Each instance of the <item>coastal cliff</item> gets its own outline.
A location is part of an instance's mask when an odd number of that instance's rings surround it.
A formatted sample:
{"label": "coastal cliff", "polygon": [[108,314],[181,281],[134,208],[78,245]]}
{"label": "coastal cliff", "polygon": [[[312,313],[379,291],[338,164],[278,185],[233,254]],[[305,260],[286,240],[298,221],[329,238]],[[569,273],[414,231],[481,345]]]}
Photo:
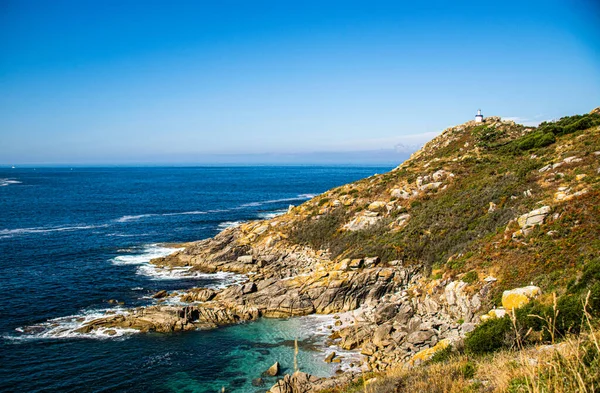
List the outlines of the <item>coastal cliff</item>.
{"label": "coastal cliff", "polygon": [[459,347],[485,320],[498,319],[528,304],[551,302],[552,294],[566,295],[573,286],[588,287],[580,281],[585,268],[598,261],[600,230],[600,108],[589,113],[530,128],[496,117],[486,117],[484,124],[472,121],[448,128],[394,170],[332,189],[298,206],[290,206],[287,213],[268,220],[252,221],[224,230],[215,237],[184,245],[182,250],[151,262],[160,270],[186,267],[191,272],[239,274],[244,282],[221,289],[194,288],[190,290],[156,293],[157,304],[99,318],[81,327],[80,333],[98,329],[131,328],[143,331],[167,332],[213,328],[261,318],[283,318],[317,313],[336,315],[329,340],[341,349],[361,351],[363,366],[332,379],[316,378],[300,372],[283,377],[270,391],[279,393],[320,391],[349,384],[360,372],[385,373],[397,367],[411,368],[429,361],[435,354],[452,347]]}

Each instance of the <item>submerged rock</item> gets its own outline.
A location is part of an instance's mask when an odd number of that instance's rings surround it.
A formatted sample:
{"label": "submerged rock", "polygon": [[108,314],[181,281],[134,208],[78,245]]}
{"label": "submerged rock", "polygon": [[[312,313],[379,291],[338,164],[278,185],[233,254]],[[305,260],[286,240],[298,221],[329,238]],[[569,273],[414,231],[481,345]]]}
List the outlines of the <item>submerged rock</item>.
{"label": "submerged rock", "polygon": [[252,380],[252,385],[256,387],[261,387],[265,385],[265,381],[261,378],[260,377]]}

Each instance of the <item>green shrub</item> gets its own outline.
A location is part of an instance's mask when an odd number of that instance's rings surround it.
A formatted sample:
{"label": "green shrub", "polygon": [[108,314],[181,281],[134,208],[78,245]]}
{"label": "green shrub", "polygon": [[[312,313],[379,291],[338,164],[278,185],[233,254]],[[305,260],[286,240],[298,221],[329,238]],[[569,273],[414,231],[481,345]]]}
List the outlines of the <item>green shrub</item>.
{"label": "green shrub", "polygon": [[583,311],[583,304],[580,296],[568,294],[559,298],[557,302],[557,307],[559,311],[556,321],[556,326],[557,332],[563,335],[569,332],[575,333],[579,332],[584,314]]}
{"label": "green shrub", "polygon": [[436,352],[430,360],[431,363],[437,363],[446,362],[451,356],[453,352],[453,349],[451,345],[450,345],[445,348]]}
{"label": "green shrub", "polygon": [[307,245],[316,250],[327,247],[338,230],[345,221],[346,217],[346,213],[343,208],[339,208],[329,213],[321,216],[315,219],[308,219],[301,222],[292,229],[290,235],[291,240],[298,244]]}
{"label": "green shrub", "polygon": [[511,380],[507,388],[507,393],[527,393],[531,390],[529,390],[529,385],[527,379],[524,377],[519,377]]}
{"label": "green shrub", "polygon": [[556,140],[554,134],[550,132],[537,131],[529,134],[519,139],[517,145],[518,149],[523,150],[529,150],[535,148],[539,148],[547,146],[555,142]]}
{"label": "green shrub", "polygon": [[477,326],[476,329],[469,333],[465,340],[465,352],[473,354],[482,354],[496,351],[507,346],[511,346],[514,341],[514,335],[512,323],[508,317],[493,319],[488,320]]}
{"label": "green shrub", "polygon": [[540,136],[540,137],[536,139],[534,148],[539,148],[547,146],[556,142],[556,139],[553,133],[545,133]]}
{"label": "green shrub", "polygon": [[318,205],[321,206],[322,206],[326,204],[330,201],[330,198],[323,198],[319,200]]}
{"label": "green shrub", "polygon": [[470,361],[468,361],[468,362],[460,366],[460,371],[462,375],[465,379],[470,379],[474,377],[476,371],[476,367],[474,363]]}
{"label": "green shrub", "polygon": [[556,135],[565,135],[590,128],[600,124],[600,115],[595,113],[593,114],[587,114],[564,117],[555,122],[543,122],[538,127],[538,131],[550,132]]}

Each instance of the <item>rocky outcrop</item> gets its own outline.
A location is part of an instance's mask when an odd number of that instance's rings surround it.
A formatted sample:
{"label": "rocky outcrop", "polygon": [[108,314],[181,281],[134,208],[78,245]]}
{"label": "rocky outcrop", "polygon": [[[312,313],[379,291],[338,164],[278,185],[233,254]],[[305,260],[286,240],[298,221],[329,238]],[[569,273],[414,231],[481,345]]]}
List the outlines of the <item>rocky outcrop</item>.
{"label": "rocky outcrop", "polygon": [[383,217],[379,212],[378,212],[368,210],[363,212],[358,213],[351,221],[344,225],[344,229],[351,231],[356,231],[365,229],[379,222]]}
{"label": "rocky outcrop", "polygon": [[[126,315],[114,316],[110,315],[87,324],[81,329],[87,331],[101,328],[124,327],[147,331],[167,332],[183,330],[206,329],[264,317],[276,318],[305,315],[316,313],[326,314],[356,309],[366,302],[376,302],[384,295],[395,292],[407,284],[415,269],[398,266],[379,266],[379,258],[375,257],[356,260],[349,260],[345,263],[334,263],[326,257],[309,249],[279,245],[275,248],[269,248],[264,245],[247,246],[243,241],[243,231],[235,229],[225,231],[212,239],[196,243],[184,250],[165,258],[152,261],[159,266],[188,266],[193,271],[214,271],[243,272],[251,274],[251,279],[242,284],[236,284],[221,290],[194,288],[179,293],[180,301],[189,302],[189,306],[160,305],[132,310]],[[160,296],[167,296],[166,292]]]}
{"label": "rocky outcrop", "polygon": [[275,362],[272,366],[267,369],[264,373],[265,376],[269,376],[273,377],[279,375],[280,371],[280,366],[279,362]]}
{"label": "rocky outcrop", "polygon": [[549,206],[544,206],[544,207],[531,211],[519,217],[517,221],[521,229],[525,229],[530,228],[543,223],[546,216],[550,213],[551,209]]}
{"label": "rocky outcrop", "polygon": [[267,393],[315,393],[317,392],[335,390],[335,391],[349,382],[358,380],[355,374],[350,372],[345,373],[332,378],[320,378],[300,371],[296,371],[291,375],[286,375],[271,387]]}
{"label": "rocky outcrop", "polygon": [[427,287],[426,281],[418,275],[413,275],[405,290],[398,293],[385,295],[379,302],[365,303],[353,313],[353,323],[343,326],[331,335],[332,342],[344,349],[359,349],[366,358],[366,364],[369,369],[376,371],[383,371],[395,365],[425,360],[454,341],[460,341],[465,334],[473,330],[478,320],[476,313],[481,307],[481,290],[486,291],[493,283],[485,283],[480,291],[474,294],[466,288],[467,284],[461,281],[439,281],[434,285]]}
{"label": "rocky outcrop", "polygon": [[546,217],[552,209],[548,206],[544,206],[542,207],[531,211],[518,217],[517,222],[520,228],[520,229],[512,234],[513,238],[516,238],[521,236],[530,234],[534,227],[543,224]]}
{"label": "rocky outcrop", "polygon": [[541,291],[539,287],[531,285],[530,286],[504,291],[502,297],[502,304],[505,310],[509,311],[520,308],[527,304],[541,293]]}
{"label": "rocky outcrop", "polygon": [[316,391],[316,385],[320,378],[298,371],[291,375],[285,375],[285,377],[277,382],[268,392],[271,393],[308,393]]}

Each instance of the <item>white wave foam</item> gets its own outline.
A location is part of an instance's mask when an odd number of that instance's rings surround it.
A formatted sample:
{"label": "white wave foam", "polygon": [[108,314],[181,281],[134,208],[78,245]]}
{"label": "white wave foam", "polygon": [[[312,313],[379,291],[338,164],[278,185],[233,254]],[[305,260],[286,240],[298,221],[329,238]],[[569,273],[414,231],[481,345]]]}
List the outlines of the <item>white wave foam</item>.
{"label": "white wave foam", "polygon": [[71,226],[49,227],[20,228],[14,229],[6,229],[0,230],[0,235],[7,236],[24,235],[28,234],[47,233],[51,232],[72,231],[83,230],[109,227],[105,224],[103,225],[81,225]]}
{"label": "white wave foam", "polygon": [[171,280],[192,279],[197,280],[201,279],[218,281],[216,284],[206,285],[206,287],[210,287],[215,289],[224,288],[231,285],[247,281],[247,277],[244,275],[226,272],[208,273],[203,273],[195,271],[191,271],[192,266],[162,268],[151,264],[143,264],[138,267],[136,274],[143,275],[148,277],[152,280]]}
{"label": "white wave foam", "polygon": [[124,223],[136,221],[151,217],[158,217],[162,216],[166,217],[170,216],[189,215],[202,215],[207,214],[211,212],[216,212],[221,210],[216,210],[214,211],[210,211],[208,212],[204,211],[188,211],[184,212],[164,213],[153,213],[134,215],[126,215],[114,220],[115,222]]}
{"label": "white wave foam", "polygon": [[[201,215],[209,213],[205,211],[189,211],[187,212],[183,212],[169,213],[159,214],[162,216],[169,216],[188,215]],[[216,211],[209,211],[212,212],[218,212]]]}
{"label": "white wave foam", "polygon": [[137,330],[124,328],[100,328],[88,333],[82,333],[75,331],[96,319],[107,316],[106,312],[110,310],[111,315],[127,315],[128,311],[121,309],[84,310],[81,314],[55,318],[39,324],[14,329],[20,334],[3,336],[3,338],[14,341],[38,339],[56,339],[79,338],[85,338],[104,339],[122,337],[139,332]]}
{"label": "white wave foam", "polygon": [[178,251],[182,250],[182,248],[170,248],[161,246],[157,244],[150,244],[142,248],[141,253],[136,253],[132,255],[131,252],[136,252],[136,250],[124,250],[131,253],[128,255],[121,255],[111,259],[112,265],[139,265],[149,263],[153,259],[157,258],[164,257]]}
{"label": "white wave foam", "polygon": [[276,199],[263,201],[253,202],[247,203],[240,206],[243,207],[254,207],[261,206],[267,204],[271,204],[284,202],[288,202],[311,199],[317,195],[309,194],[300,194],[295,197]]}
{"label": "white wave foam", "polygon": [[128,252],[127,255],[121,255],[111,259],[110,262],[114,265],[139,265],[136,271],[136,274],[148,277],[152,280],[170,280],[193,279],[209,279],[219,281],[212,287],[219,288],[225,287],[236,283],[246,281],[247,277],[239,274],[222,272],[211,274],[191,271],[191,266],[162,268],[149,263],[153,259],[163,257],[184,249],[182,248],[170,248],[161,246],[157,244],[145,245],[140,251],[132,250],[122,250]]}
{"label": "white wave foam", "polygon": [[[324,340],[325,338],[330,336],[332,332],[330,328],[337,321],[332,314],[314,314],[300,317],[299,321],[301,328],[307,336],[317,336]],[[345,371],[353,371],[357,372],[361,370],[364,358],[358,350],[345,350],[335,344],[327,346],[322,348],[326,352],[330,352],[334,351],[342,360],[340,368]],[[338,315],[344,324],[347,327],[354,318],[354,312],[345,312]]]}
{"label": "white wave foam", "polygon": [[116,222],[124,223],[141,220],[145,218],[161,216],[197,215],[216,213],[239,210],[249,207],[256,207],[268,204],[297,201],[310,199],[314,197],[314,194],[300,194],[295,197],[277,199],[245,203],[239,206],[225,209],[214,209],[206,211],[191,211],[167,213],[153,213],[134,215],[126,215],[114,220]]}
{"label": "white wave foam", "polygon": [[111,233],[105,235],[108,237],[142,237],[149,236],[153,235],[151,233],[133,234],[112,233]]}
{"label": "white wave foam", "polygon": [[23,182],[10,178],[0,178],[0,186],[8,186],[12,184],[20,184]]}
{"label": "white wave foam", "polygon": [[142,214],[140,215],[127,215],[119,218],[114,221],[118,222],[123,223],[140,220],[140,219],[153,216],[156,216],[156,214]]}
{"label": "white wave foam", "polygon": [[220,230],[224,230],[228,228],[236,227],[242,224],[244,222],[242,221],[226,221],[217,225],[217,228]]}
{"label": "white wave foam", "polygon": [[287,209],[281,209],[283,210],[278,210],[270,212],[263,212],[258,214],[258,217],[262,219],[268,220],[269,219],[274,218],[281,215],[286,213],[287,211]]}

